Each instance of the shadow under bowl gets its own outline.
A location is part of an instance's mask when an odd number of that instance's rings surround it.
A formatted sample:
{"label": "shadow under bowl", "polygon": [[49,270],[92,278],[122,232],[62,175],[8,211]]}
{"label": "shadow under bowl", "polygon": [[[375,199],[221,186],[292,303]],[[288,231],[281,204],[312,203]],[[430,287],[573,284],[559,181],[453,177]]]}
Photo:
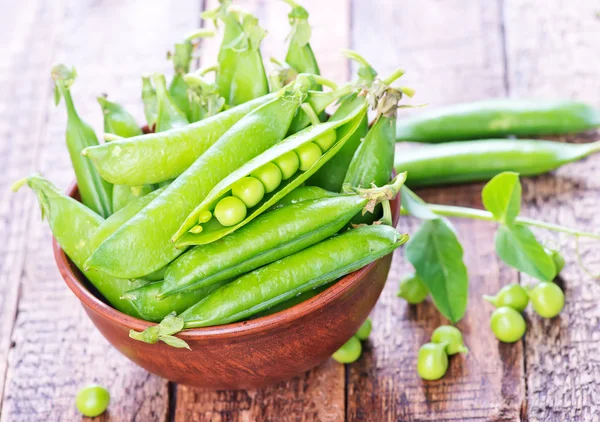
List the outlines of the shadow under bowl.
{"label": "shadow under bowl", "polygon": [[[174,382],[211,389],[244,389],[266,386],[301,374],[326,360],[355,333],[368,316],[378,299],[386,281],[392,258],[392,253],[342,278],[324,291],[302,303],[277,313],[252,320],[218,326],[186,330],[176,335],[188,343],[192,350],[172,348],[163,343],[149,344],[134,340],[129,337],[129,330],[141,331],[154,324],[122,313],[109,306],[53,240],[54,256],[60,272],[67,285],[79,299],[87,314],[104,337],[118,350],[129,359],[150,372]],[[392,202],[393,220],[395,227],[399,220],[400,195]],[[74,185],[67,190],[68,195],[78,199],[78,188]]]}

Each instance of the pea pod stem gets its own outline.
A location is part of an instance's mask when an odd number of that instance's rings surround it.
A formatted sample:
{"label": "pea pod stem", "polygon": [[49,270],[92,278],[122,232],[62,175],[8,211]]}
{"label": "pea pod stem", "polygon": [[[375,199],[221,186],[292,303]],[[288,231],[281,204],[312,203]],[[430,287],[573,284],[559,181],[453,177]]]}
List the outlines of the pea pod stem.
{"label": "pea pod stem", "polygon": [[[437,215],[441,216],[473,219],[494,222],[496,221],[491,212],[472,208],[434,204],[427,204],[426,206]],[[591,233],[546,222],[525,217],[517,217],[515,222],[518,223],[564,233],[580,237],[584,237],[600,239],[600,234]],[[409,215],[405,208],[401,208],[401,215]]]}

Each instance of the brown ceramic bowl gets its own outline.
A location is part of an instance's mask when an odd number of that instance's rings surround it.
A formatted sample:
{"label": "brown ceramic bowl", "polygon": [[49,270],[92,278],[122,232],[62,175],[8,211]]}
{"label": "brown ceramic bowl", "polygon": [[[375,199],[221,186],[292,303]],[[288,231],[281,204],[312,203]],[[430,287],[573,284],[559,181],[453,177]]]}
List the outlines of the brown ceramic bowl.
{"label": "brown ceramic bowl", "polygon": [[[67,285],[77,296],[91,320],[109,342],[128,358],[150,372],[172,381],[184,384],[215,389],[243,389],[263,386],[299,375],[329,358],[341,345],[355,333],[367,317],[376,303],[386,281],[392,258],[391,254],[372,263],[359,270],[344,277],[329,288],[307,301],[275,314],[248,321],[213,327],[186,330],[177,335],[189,344],[192,350],[172,348],[162,343],[148,344],[129,338],[129,330],[143,330],[153,324],[116,311],[105,302],[66,256],[57,243],[53,241],[55,259],[61,274]],[[398,223],[400,202],[398,197],[393,203],[394,224]],[[78,197],[77,186],[72,186],[67,193],[73,197]]]}

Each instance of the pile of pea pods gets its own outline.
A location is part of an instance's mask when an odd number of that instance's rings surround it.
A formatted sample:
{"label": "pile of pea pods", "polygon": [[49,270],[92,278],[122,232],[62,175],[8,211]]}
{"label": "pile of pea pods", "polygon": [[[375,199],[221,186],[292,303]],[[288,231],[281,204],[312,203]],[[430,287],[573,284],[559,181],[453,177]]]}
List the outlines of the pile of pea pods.
{"label": "pile of pea pods", "polygon": [[[215,20],[223,27],[223,38],[215,64],[192,70],[195,52],[202,39],[215,34],[205,29],[190,34],[169,53],[175,72],[170,81],[162,74],[143,74],[141,94],[146,121],[144,127],[123,107],[104,96],[97,98],[104,118],[104,142],[100,143],[93,130],[77,113],[70,89],[76,78],[75,69],[59,64],[52,69],[57,103],[64,99],[68,116],[66,138],[82,202],[67,196],[37,173],[14,185],[28,185],[36,194],[56,240],[67,255],[112,306],[128,315],[165,325],[177,325],[179,330],[132,332],[131,337],[152,343],[160,340],[175,347],[187,346],[173,335],[181,329],[226,324],[276,312],[317,294],[340,278],[390,253],[409,239],[392,227],[391,203],[406,179],[406,172],[392,178],[397,114],[403,96],[413,94],[411,89],[390,85],[404,73],[399,70],[382,79],[360,55],[351,51],[343,53],[361,65],[354,81],[339,84],[322,77],[309,42],[308,12],[297,4],[289,1],[291,30],[287,55],[268,77],[259,47],[265,35],[256,18],[221,1],[218,8],[205,13],[205,18]],[[332,105],[332,114],[324,113]]]}
{"label": "pile of pea pods", "polygon": [[[427,221],[427,228],[450,239],[454,275],[452,289],[432,289],[440,283],[424,275],[423,268],[436,272],[427,256],[406,252],[417,273],[402,280],[399,296],[416,305],[431,295],[440,312],[455,324],[467,309],[467,274],[456,232],[444,216],[506,221],[479,210],[426,204],[403,184],[413,187],[489,180],[507,171],[536,176],[600,151],[600,142],[572,144],[537,139],[513,139],[506,136],[557,134],[589,130],[600,126],[600,111],[576,101],[492,100],[443,108],[398,119],[398,111],[411,106],[402,102],[415,94],[409,87],[392,85],[404,74],[400,68],[383,77],[356,51],[341,52],[359,66],[353,81],[334,82],[322,76],[310,43],[309,13],[299,4],[288,0],[290,32],[285,58],[264,60],[259,47],[266,34],[255,16],[230,6],[231,0],[220,0],[218,7],[202,14],[223,29],[217,59],[201,56],[205,67],[193,68],[202,40],[216,34],[203,28],[188,35],[167,55],[175,71],[171,78],[157,72],[141,75],[141,99],[146,122],[138,122],[129,111],[105,95],[97,98],[104,118],[103,143],[78,114],[70,90],[77,76],[75,69],[59,64],[51,70],[57,104],[63,99],[67,112],[66,141],[77,182],[80,201],[66,195],[37,173],[14,184],[15,190],[26,184],[34,191],[55,238],[66,254],[111,306],[129,315],[159,324],[143,332],[131,331],[130,337],[150,343],[163,342],[175,347],[188,347],[175,334],[183,329],[226,324],[279,312],[318,294],[343,276],[389,254],[409,239],[393,227],[390,203],[402,190],[403,212]],[[442,325],[419,351],[417,370],[425,380],[441,379],[448,367],[448,356],[467,351],[458,328]],[[491,301],[499,307],[491,317],[491,328],[500,341],[515,342],[524,334],[525,324],[519,306],[508,303],[508,289]],[[525,294],[541,317],[554,317],[564,306],[564,294],[549,305],[545,298],[562,290],[551,283],[541,284]],[[370,320],[332,357],[343,364],[356,361],[371,330]],[[516,224],[528,224],[583,236],[599,236],[533,220],[512,218]],[[430,147],[395,151],[398,141],[433,143]],[[436,245],[425,244],[412,250],[428,251]],[[414,245],[427,239],[414,234]],[[517,264],[528,265],[527,256]]]}

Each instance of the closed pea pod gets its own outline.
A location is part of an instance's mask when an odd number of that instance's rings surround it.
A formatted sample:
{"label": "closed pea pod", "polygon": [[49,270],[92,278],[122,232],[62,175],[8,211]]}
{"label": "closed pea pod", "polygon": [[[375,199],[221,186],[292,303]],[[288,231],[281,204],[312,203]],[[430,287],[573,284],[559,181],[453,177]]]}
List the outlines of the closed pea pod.
{"label": "closed pea pod", "polygon": [[480,181],[486,181],[505,171],[514,171],[526,176],[542,174],[553,170],[565,164],[576,161],[600,151],[600,141],[586,144],[572,144],[544,140],[508,139],[489,139],[472,141],[452,142],[421,148],[410,149],[398,154],[394,164],[397,170],[409,172],[408,186],[423,186]]}
{"label": "closed pea pod", "polygon": [[153,133],[103,144],[95,147],[84,149],[83,154],[90,158],[103,178],[116,184],[137,185],[157,183],[176,178],[192,165],[196,159],[212,146],[224,133],[240,120],[259,107],[274,99],[277,94],[270,94],[192,124],[158,133]]}
{"label": "closed pea pod", "polygon": [[[107,100],[105,95],[97,98],[103,110],[104,120],[104,132],[124,138],[142,135],[142,131],[132,115],[123,107],[116,103]],[[123,185],[114,185],[112,193],[112,213],[116,212],[130,202],[154,190],[154,185],[148,185],[133,186]]]}
{"label": "closed pea pod", "polygon": [[142,77],[142,92],[141,96],[144,108],[144,113],[148,127],[151,131],[156,123],[157,109],[157,102],[156,91],[152,83],[151,79],[151,75],[145,73]]}
{"label": "closed pea pod", "polygon": [[[102,244],[92,255],[86,264],[90,269],[94,268],[122,278],[134,278],[156,270],[170,262],[185,250],[174,246],[171,239],[180,226],[182,221],[194,210],[194,205],[202,202],[215,187],[233,171],[271,147],[283,139],[293,116],[303,100],[309,82],[306,77],[299,77],[294,84],[279,92],[274,99],[253,111],[236,123],[191,166],[135,217],[120,228]],[[190,228],[198,222],[199,215],[194,215],[194,223]]]}
{"label": "closed pea pod", "polygon": [[67,146],[76,177],[82,201],[87,206],[101,216],[106,217],[112,213],[112,186],[100,176],[90,160],[80,154],[85,148],[99,144],[94,130],[80,118],[75,108],[71,95],[70,88],[76,77],[75,69],[70,70],[62,64],[52,68],[52,77],[55,82],[55,101],[57,105],[62,96],[65,102],[68,117],[67,121],[66,140]]}
{"label": "closed pea pod", "polygon": [[309,73],[317,75],[320,74],[319,67],[309,42],[311,35],[311,28],[308,22],[309,13],[304,8],[292,0],[283,0],[293,8],[288,16],[292,29],[289,38],[289,45],[285,60],[289,65],[299,73]]}
{"label": "closed pea pod", "polygon": [[[188,217],[173,237],[177,246],[185,246],[195,244],[209,243],[236,230],[276,203],[280,199],[302,183],[321,165],[325,162],[339,150],[347,138],[338,140],[334,147],[321,156],[306,172],[298,171],[295,161],[282,163],[278,159],[283,156],[294,154],[299,167],[299,159],[294,151],[300,146],[311,141],[322,134],[343,124],[352,121],[357,125],[366,110],[365,105],[359,105],[353,113],[344,120],[333,122],[324,123],[317,126],[312,126],[296,134],[289,137],[248,162],[220,181]],[[265,195],[256,206],[248,210],[247,216],[236,224],[225,227],[213,219],[201,225],[202,229],[199,233],[188,232],[198,224],[198,217],[205,213],[213,211],[220,201],[226,199],[234,184],[268,162],[272,162],[278,165],[283,175],[284,182],[271,193]],[[295,169],[294,174],[290,172]]]}
{"label": "closed pea pod", "polygon": [[160,132],[188,125],[189,123],[184,112],[180,110],[172,99],[167,89],[165,76],[159,73],[152,75],[157,97],[157,115],[155,128],[155,132]]}
{"label": "closed pea pod", "polygon": [[65,253],[91,283],[110,304],[118,310],[135,317],[140,317],[130,301],[119,298],[124,292],[139,285],[122,279],[118,279],[99,272],[84,271],[84,263],[96,246],[93,240],[94,233],[103,222],[103,218],[76,200],[64,194],[48,181],[39,175],[33,175],[13,185],[13,191],[19,188],[25,183],[36,193],[43,215],[47,220],[54,237]]}
{"label": "closed pea pod", "polygon": [[[382,225],[360,227],[333,237],[246,274],[217,290],[178,316],[186,328],[219,325],[241,320],[252,316],[275,305],[330,282],[390,253],[406,241],[408,236],[399,234],[393,227]],[[144,337],[145,341],[152,343],[159,339]],[[135,331],[132,335],[139,338]]]}
{"label": "closed pea pod", "polygon": [[215,83],[211,83],[202,78],[207,69],[201,69],[197,72],[184,75],[184,80],[188,88],[189,102],[189,110],[188,121],[195,122],[217,114],[222,110],[225,104],[225,99],[219,94],[218,87]]}
{"label": "closed pea pod", "polygon": [[440,142],[467,139],[478,139],[514,135],[518,136],[571,133],[589,130],[600,126],[600,111],[586,104],[574,101],[562,100],[495,99],[476,102],[460,104],[425,112],[413,117],[401,120],[397,126],[397,141]]}
{"label": "closed pea pod", "polygon": [[189,72],[193,53],[196,47],[195,40],[199,38],[211,37],[215,34],[213,32],[205,29],[200,29],[188,35],[181,43],[175,44],[173,52],[167,55],[173,62],[175,73],[169,85],[168,90],[170,97],[177,108],[185,115],[188,120],[193,121],[191,117],[191,111],[188,93],[188,86],[183,76]]}
{"label": "closed pea pod", "polygon": [[233,10],[229,7],[231,1],[221,0],[219,8],[203,13],[203,17],[215,20],[220,19],[224,24],[224,34],[218,56],[219,68],[216,81],[221,95],[228,105],[238,105],[269,93],[268,83],[260,51],[260,44],[266,33],[258,24],[256,17],[244,12]]}
{"label": "closed pea pod", "polygon": [[158,296],[162,298],[177,293],[202,288],[220,281],[238,276],[308,247],[333,235],[346,226],[352,217],[369,204],[387,200],[398,192],[405,178],[405,173],[397,177],[394,184],[371,190],[363,195],[342,195],[313,199],[287,205],[265,213],[238,230],[214,242],[192,248],[168,266],[165,276],[165,282]]}

